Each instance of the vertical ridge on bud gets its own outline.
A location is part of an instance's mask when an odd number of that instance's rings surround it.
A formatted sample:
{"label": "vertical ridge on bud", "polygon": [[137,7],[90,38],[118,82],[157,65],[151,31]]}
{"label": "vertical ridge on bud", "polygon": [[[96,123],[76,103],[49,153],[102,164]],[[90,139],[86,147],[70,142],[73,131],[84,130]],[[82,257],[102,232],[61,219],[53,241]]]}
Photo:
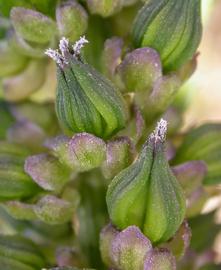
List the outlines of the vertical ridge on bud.
{"label": "vertical ridge on bud", "polygon": [[193,57],[194,53],[195,53],[200,41],[202,32],[200,9],[201,5],[200,0],[158,0],[160,1],[151,0],[146,2],[136,17],[134,24],[133,33],[134,43],[136,47],[143,47],[148,46],[157,50],[160,54],[163,65],[166,71],[176,70]]}
{"label": "vertical ridge on bud", "polygon": [[166,138],[167,122],[162,119],[157,125],[155,130],[144,145],[139,156],[135,162],[117,175],[112,181],[108,188],[106,200],[110,217],[114,225],[121,229],[123,229],[130,225],[135,225],[142,229],[143,233],[154,243],[164,242],[171,238],[176,232],[183,221],[185,213],[185,198],[181,187],[172,173],[165,155],[164,143]]}

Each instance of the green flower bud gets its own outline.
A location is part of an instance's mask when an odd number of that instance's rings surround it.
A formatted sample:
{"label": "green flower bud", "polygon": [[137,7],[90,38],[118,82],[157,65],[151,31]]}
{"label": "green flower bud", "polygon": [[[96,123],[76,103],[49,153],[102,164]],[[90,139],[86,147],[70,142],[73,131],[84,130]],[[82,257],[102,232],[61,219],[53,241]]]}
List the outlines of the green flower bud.
{"label": "green flower bud", "polygon": [[26,69],[20,73],[16,75],[11,77],[7,77],[3,79],[3,92],[5,100],[12,102],[14,102],[22,100],[26,98],[35,91],[38,90],[43,83],[45,78],[45,61],[39,60],[34,61],[30,62]]}
{"label": "green flower bud", "polygon": [[169,167],[164,151],[164,145],[167,123],[161,119],[154,133],[150,135],[149,139],[144,145],[139,156],[135,162],[116,176],[109,185],[106,197],[109,215],[113,224],[119,228],[123,229],[130,225],[135,225],[142,229],[142,232],[154,243],[165,242],[173,236],[179,228],[184,219],[185,211],[185,198],[181,187]]}
{"label": "green flower bud", "polygon": [[9,76],[21,71],[26,65],[27,63],[27,58],[23,55],[22,55],[18,52],[11,46],[9,41],[1,41],[0,44],[0,59],[1,57],[0,66],[0,76],[2,77]]}
{"label": "green flower bud", "polygon": [[140,91],[145,91],[146,94],[151,91],[154,83],[158,78],[162,76],[161,64],[160,59],[158,53],[154,50],[150,48],[141,48],[133,51],[125,56],[125,57],[118,69],[124,83],[127,91],[133,91],[131,92]]}
{"label": "green flower bud", "polygon": [[34,211],[37,217],[44,222],[48,224],[56,225],[57,224],[62,224],[67,222],[71,220],[75,210],[76,206],[71,202],[63,200],[51,195],[47,195],[43,197],[42,197],[34,207]]}
{"label": "green flower bud", "polygon": [[75,171],[81,171],[81,172],[90,170],[98,167],[102,164],[105,159],[106,151],[106,146],[105,142],[101,139],[91,134],[85,133],[80,133],[75,135],[70,139],[65,136],[59,136],[46,142],[47,147],[52,150],[53,154],[57,156],[60,162]]}
{"label": "green flower bud", "polygon": [[173,164],[179,164],[183,162],[186,162],[190,160],[202,160],[206,163],[207,167],[207,174],[202,182],[207,185],[211,185],[216,184],[221,182],[221,160],[220,156],[221,146],[220,140],[221,132],[221,124],[206,124],[191,130],[184,138],[184,140],[180,147],[178,148],[177,153],[173,161]]}
{"label": "green flower bud", "polygon": [[135,47],[145,47],[147,46],[153,48],[159,52],[165,70],[167,71],[176,70],[192,58],[198,47],[201,37],[202,32],[200,8],[201,8],[201,0],[158,0],[160,1],[151,0],[146,2],[138,14],[133,27],[133,36]]}
{"label": "green flower bud", "polygon": [[104,74],[111,80],[114,81],[116,81],[116,70],[121,61],[121,59],[123,52],[124,46],[124,42],[122,38],[116,37],[112,37],[114,38],[108,39],[106,40],[104,44],[104,49],[102,53],[102,66]]}
{"label": "green flower bud", "polygon": [[154,249],[151,244],[150,240],[144,236],[138,227],[134,226],[128,226],[124,231],[119,231],[114,227],[110,224],[101,231],[100,237],[100,247],[102,258],[106,265],[112,269],[131,270],[137,269],[142,270],[174,270],[176,266],[175,258],[172,255],[167,249]]}
{"label": "green flower bud", "polygon": [[48,17],[39,12],[30,9],[26,9],[21,7],[14,7],[11,11],[10,17],[15,30],[17,35],[18,35],[23,39],[28,42],[33,44],[41,44],[41,46],[48,46],[50,43],[54,38],[56,31],[56,27],[55,22]]}
{"label": "green flower bud", "polygon": [[191,230],[186,220],[183,223],[175,235],[172,239],[172,240],[166,243],[161,245],[161,247],[166,248],[172,252],[174,256],[178,259],[180,259],[184,256],[186,252],[189,247],[192,234],[191,235]]}
{"label": "green flower bud", "polygon": [[122,7],[122,0],[87,0],[87,4],[89,9],[92,14],[98,14],[104,17],[106,17],[110,16],[119,11]]}
{"label": "green flower bud", "polygon": [[35,124],[29,121],[25,120],[17,122],[10,127],[7,132],[7,140],[13,143],[23,144],[24,145],[30,149],[36,150],[41,149],[41,145],[46,135],[42,129],[42,128]]}
{"label": "green flower bud", "polygon": [[106,159],[104,163],[102,165],[102,171],[105,177],[106,178],[110,179],[114,177],[116,175],[122,170],[130,165],[133,160],[134,154],[134,147],[132,143],[129,138],[125,137],[120,137],[108,142],[107,147]]}
{"label": "green flower bud", "polygon": [[71,42],[78,40],[81,35],[86,31],[88,23],[88,16],[85,10],[79,3],[74,0],[73,1],[69,1],[62,3],[57,7],[56,14],[56,18],[60,35],[60,36],[64,36],[68,38]]}
{"label": "green flower bud", "polygon": [[25,173],[23,168],[24,162],[27,152],[20,147],[15,144],[10,144],[6,142],[2,142],[0,145],[0,200],[8,200],[22,198],[27,198],[38,193],[40,189],[26,173]]}
{"label": "green flower bud", "polygon": [[57,191],[57,192],[61,191],[63,187],[70,179],[70,171],[64,165],[63,167],[56,158],[47,154],[38,154],[40,155],[31,156],[26,159],[24,168],[27,174],[29,174],[36,183],[41,187],[46,190],[53,191]]}
{"label": "green flower bud", "polygon": [[0,235],[0,262],[2,269],[7,270],[13,269],[20,270],[37,270],[42,269],[46,262],[38,249],[32,241],[30,240],[17,235],[10,236],[8,235]]}
{"label": "green flower bud", "polygon": [[144,266],[144,270],[176,270],[176,262],[174,258],[170,252],[168,250],[164,249],[155,249],[151,252],[150,257]]}
{"label": "green flower bud", "polygon": [[136,92],[135,95],[135,100],[141,109],[146,119],[150,122],[156,119],[165,112],[165,111],[173,101],[176,94],[179,89],[180,85],[180,81],[176,75],[169,75],[167,76],[163,76],[158,78],[155,82],[153,86],[152,92],[148,95],[147,96],[145,92]]}
{"label": "green flower bud", "polygon": [[115,90],[113,84],[105,78],[90,66],[81,60],[80,55],[80,50],[83,46],[83,44],[88,42],[85,38],[81,38],[73,47],[73,55],[69,47],[68,41],[64,37],[60,42],[61,55],[56,51],[50,49],[46,51],[46,54],[53,58],[58,64],[58,82],[56,102],[56,108],[57,116],[62,127],[68,132],[86,132],[94,134],[100,137],[106,138],[114,134],[124,127],[126,119],[125,105],[121,94]]}

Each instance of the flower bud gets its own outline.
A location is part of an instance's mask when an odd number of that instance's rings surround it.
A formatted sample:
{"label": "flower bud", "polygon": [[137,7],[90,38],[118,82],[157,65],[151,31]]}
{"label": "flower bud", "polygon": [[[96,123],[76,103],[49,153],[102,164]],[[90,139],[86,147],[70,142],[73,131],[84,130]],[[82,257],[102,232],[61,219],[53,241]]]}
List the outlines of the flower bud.
{"label": "flower bud", "polygon": [[24,168],[27,174],[29,174],[36,183],[41,187],[46,190],[60,192],[63,187],[69,180],[70,176],[70,171],[64,165],[63,167],[56,158],[47,154],[38,154],[40,155],[30,156],[26,159]]}
{"label": "flower bud", "polygon": [[7,40],[5,41],[0,41],[0,59],[1,57],[0,66],[0,76],[2,77],[9,76],[21,71],[26,65],[27,63],[27,58],[12,48],[9,41]]}
{"label": "flower bud", "polygon": [[207,167],[204,161],[190,161],[183,164],[181,164],[172,168],[172,170],[174,174],[180,183],[183,188],[185,192],[186,196],[189,196],[193,191],[202,186],[202,184],[203,180],[207,173]]}
{"label": "flower bud", "polygon": [[125,137],[120,137],[108,142],[107,147],[106,159],[102,165],[102,171],[105,177],[109,179],[113,178],[116,175],[122,170],[130,165],[133,160],[134,154],[134,147],[132,143],[129,138]]}
{"label": "flower bud", "polygon": [[113,224],[120,229],[123,229],[130,225],[135,225],[142,229],[142,232],[154,243],[165,242],[173,236],[179,228],[184,219],[185,211],[185,198],[181,187],[170,169],[169,165],[164,153],[165,149],[164,144],[167,125],[166,121],[160,120],[154,133],[150,135],[149,139],[144,145],[139,156],[135,162],[116,176],[109,185],[106,197],[109,215]]}
{"label": "flower bud", "polygon": [[164,270],[174,270],[176,266],[175,258],[173,256],[167,249],[154,249],[149,239],[144,236],[138,227],[134,226],[128,226],[124,231],[119,231],[113,226],[110,224],[101,231],[100,237],[100,247],[102,258],[105,264],[113,269],[130,270],[134,269],[157,270],[161,269]]}
{"label": "flower bud", "polygon": [[169,75],[167,76],[163,76],[158,78],[155,82],[153,86],[152,92],[148,95],[147,96],[145,92],[136,92],[135,95],[135,100],[136,102],[140,107],[146,119],[147,120],[151,122],[152,121],[156,119],[162,114],[163,114],[172,102],[180,86],[180,81],[176,75]]}
{"label": "flower bud", "polygon": [[131,92],[141,91],[145,91],[146,94],[152,90],[153,84],[158,78],[162,76],[161,64],[160,59],[158,53],[154,50],[150,48],[141,48],[133,51],[127,54],[121,64],[118,68],[118,72],[119,72],[125,85],[127,91],[133,91]]}
{"label": "flower bud", "polygon": [[102,16],[103,17],[107,17],[112,15],[121,9],[123,2],[122,4],[122,0],[87,0],[87,4],[89,9],[92,14],[98,14]]}
{"label": "flower bud", "polygon": [[27,153],[25,149],[23,152],[23,148],[18,146],[15,144],[10,144],[6,142],[2,142],[0,145],[0,196],[1,200],[7,200],[23,198],[27,198],[38,193],[40,189],[33,181],[24,171],[23,166],[25,158]]}
{"label": "flower bud", "polygon": [[20,121],[15,123],[8,129],[7,134],[7,139],[9,142],[21,144],[25,145],[31,149],[36,150],[40,148],[41,150],[41,145],[46,135],[42,129],[42,128],[35,124],[27,120],[23,120],[25,121]]}
{"label": "flower bud", "polygon": [[176,270],[176,263],[175,259],[170,252],[166,249],[157,249],[157,248],[153,250],[152,251],[150,255],[150,256],[147,261],[146,261],[143,269],[146,270]]}
{"label": "flower bud", "polygon": [[69,47],[68,41],[64,37],[60,42],[61,56],[58,52],[49,49],[46,53],[58,62],[58,82],[56,102],[56,110],[59,121],[62,127],[68,132],[86,132],[94,134],[100,137],[106,138],[114,134],[125,126],[126,117],[124,100],[120,93],[116,91],[110,81],[105,78],[90,66],[81,60],[80,55],[80,50],[83,46],[83,44],[89,42],[83,38],[82,38],[73,45],[73,55]]}
{"label": "flower bud", "polygon": [[48,17],[39,12],[30,9],[26,9],[21,7],[13,7],[10,15],[12,23],[17,35],[21,38],[27,42],[31,44],[39,44],[42,46],[48,46],[54,38],[55,36],[56,30],[56,26],[54,21]]}
{"label": "flower bud", "polygon": [[60,36],[64,36],[68,38],[71,42],[78,40],[81,35],[86,31],[88,23],[88,16],[85,10],[78,2],[74,0],[65,2],[60,4],[57,8],[56,13],[56,18],[60,35]]}
{"label": "flower bud", "polygon": [[65,223],[71,220],[72,217],[74,213],[74,211],[76,207],[73,203],[63,200],[51,195],[47,195],[43,197],[42,197],[34,207],[34,210],[37,217],[44,222],[48,224],[52,224],[53,225]]}
{"label": "flower bud", "polygon": [[61,163],[67,166],[75,171],[81,171],[81,172],[90,170],[99,167],[105,159],[106,151],[106,146],[105,142],[101,139],[91,134],[85,133],[80,133],[75,135],[70,139],[65,136],[59,136],[46,142],[46,146],[53,151],[54,155],[56,155]]}
{"label": "flower bud", "polygon": [[0,235],[0,262],[1,266],[5,269],[28,270],[37,270],[42,269],[42,268],[45,264],[46,263],[41,253],[32,241],[28,239],[22,237],[18,235]]}
{"label": "flower bud", "polygon": [[203,181],[204,185],[210,185],[217,184],[221,182],[221,172],[220,168],[221,164],[220,154],[221,148],[220,142],[221,130],[221,124],[206,124],[191,130],[184,138],[184,140],[180,147],[178,148],[176,156],[173,161],[173,164],[178,164],[192,160],[202,160],[206,163],[207,167],[207,173]]}
{"label": "flower bud", "polygon": [[124,42],[122,38],[116,37],[114,37],[110,39],[105,40],[104,49],[102,55],[102,65],[104,74],[111,80],[114,81],[116,80],[116,70],[118,65],[120,64],[122,55],[123,54]]}
{"label": "flower bud", "polygon": [[37,60],[30,62],[26,69],[20,73],[14,76],[4,78],[3,81],[3,92],[5,100],[12,102],[20,101],[26,98],[35,91],[38,90],[43,83],[45,78],[45,61],[40,60]]}
{"label": "flower bud", "polygon": [[192,58],[196,51],[200,41],[202,32],[200,8],[201,8],[201,0],[188,0],[184,2],[183,0],[161,0],[159,1],[151,0],[146,2],[138,14],[135,20],[133,30],[133,36],[135,47],[145,47],[147,46],[155,49],[160,54],[164,69],[167,71],[176,70]]}
{"label": "flower bud", "polygon": [[189,247],[192,234],[191,235],[191,230],[187,222],[188,221],[184,221],[182,225],[181,225],[179,229],[174,236],[170,241],[161,245],[161,247],[166,248],[172,252],[175,257],[179,260],[184,256],[186,252]]}

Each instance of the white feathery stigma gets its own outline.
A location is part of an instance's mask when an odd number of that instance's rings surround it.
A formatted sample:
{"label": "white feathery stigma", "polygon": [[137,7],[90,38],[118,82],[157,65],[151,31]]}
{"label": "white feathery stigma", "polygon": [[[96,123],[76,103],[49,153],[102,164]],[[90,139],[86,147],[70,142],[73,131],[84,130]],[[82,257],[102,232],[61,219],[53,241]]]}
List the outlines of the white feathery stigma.
{"label": "white feathery stigma", "polygon": [[82,37],[79,37],[81,38],[77,41],[75,43],[72,47],[74,52],[74,55],[77,56],[79,55],[81,50],[84,46],[86,44],[90,42],[85,38],[85,36]]}
{"label": "white feathery stigma", "polygon": [[156,128],[152,134],[151,133],[150,138],[154,140],[156,144],[157,141],[164,142],[166,138],[167,128],[168,124],[166,120],[162,119],[157,123],[157,124]]}
{"label": "white feathery stigma", "polygon": [[59,51],[50,48],[45,51],[45,54],[51,58],[62,68],[69,64],[70,56],[78,57],[80,54],[81,49],[83,48],[86,43],[90,43],[89,42],[83,35],[78,41],[74,42],[76,43],[72,46],[73,52],[71,52],[68,39],[64,37],[62,37],[59,43]]}

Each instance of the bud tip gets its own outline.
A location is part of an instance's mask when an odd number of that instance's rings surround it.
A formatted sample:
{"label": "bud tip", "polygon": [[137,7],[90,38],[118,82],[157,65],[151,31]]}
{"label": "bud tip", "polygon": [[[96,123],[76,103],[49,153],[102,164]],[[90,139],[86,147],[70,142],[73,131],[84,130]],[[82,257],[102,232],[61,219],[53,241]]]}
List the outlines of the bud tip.
{"label": "bud tip", "polygon": [[150,138],[152,141],[153,139],[155,143],[159,142],[157,141],[164,142],[166,137],[167,129],[168,122],[166,120],[162,119],[157,123],[157,124],[156,128],[152,134],[151,133]]}

